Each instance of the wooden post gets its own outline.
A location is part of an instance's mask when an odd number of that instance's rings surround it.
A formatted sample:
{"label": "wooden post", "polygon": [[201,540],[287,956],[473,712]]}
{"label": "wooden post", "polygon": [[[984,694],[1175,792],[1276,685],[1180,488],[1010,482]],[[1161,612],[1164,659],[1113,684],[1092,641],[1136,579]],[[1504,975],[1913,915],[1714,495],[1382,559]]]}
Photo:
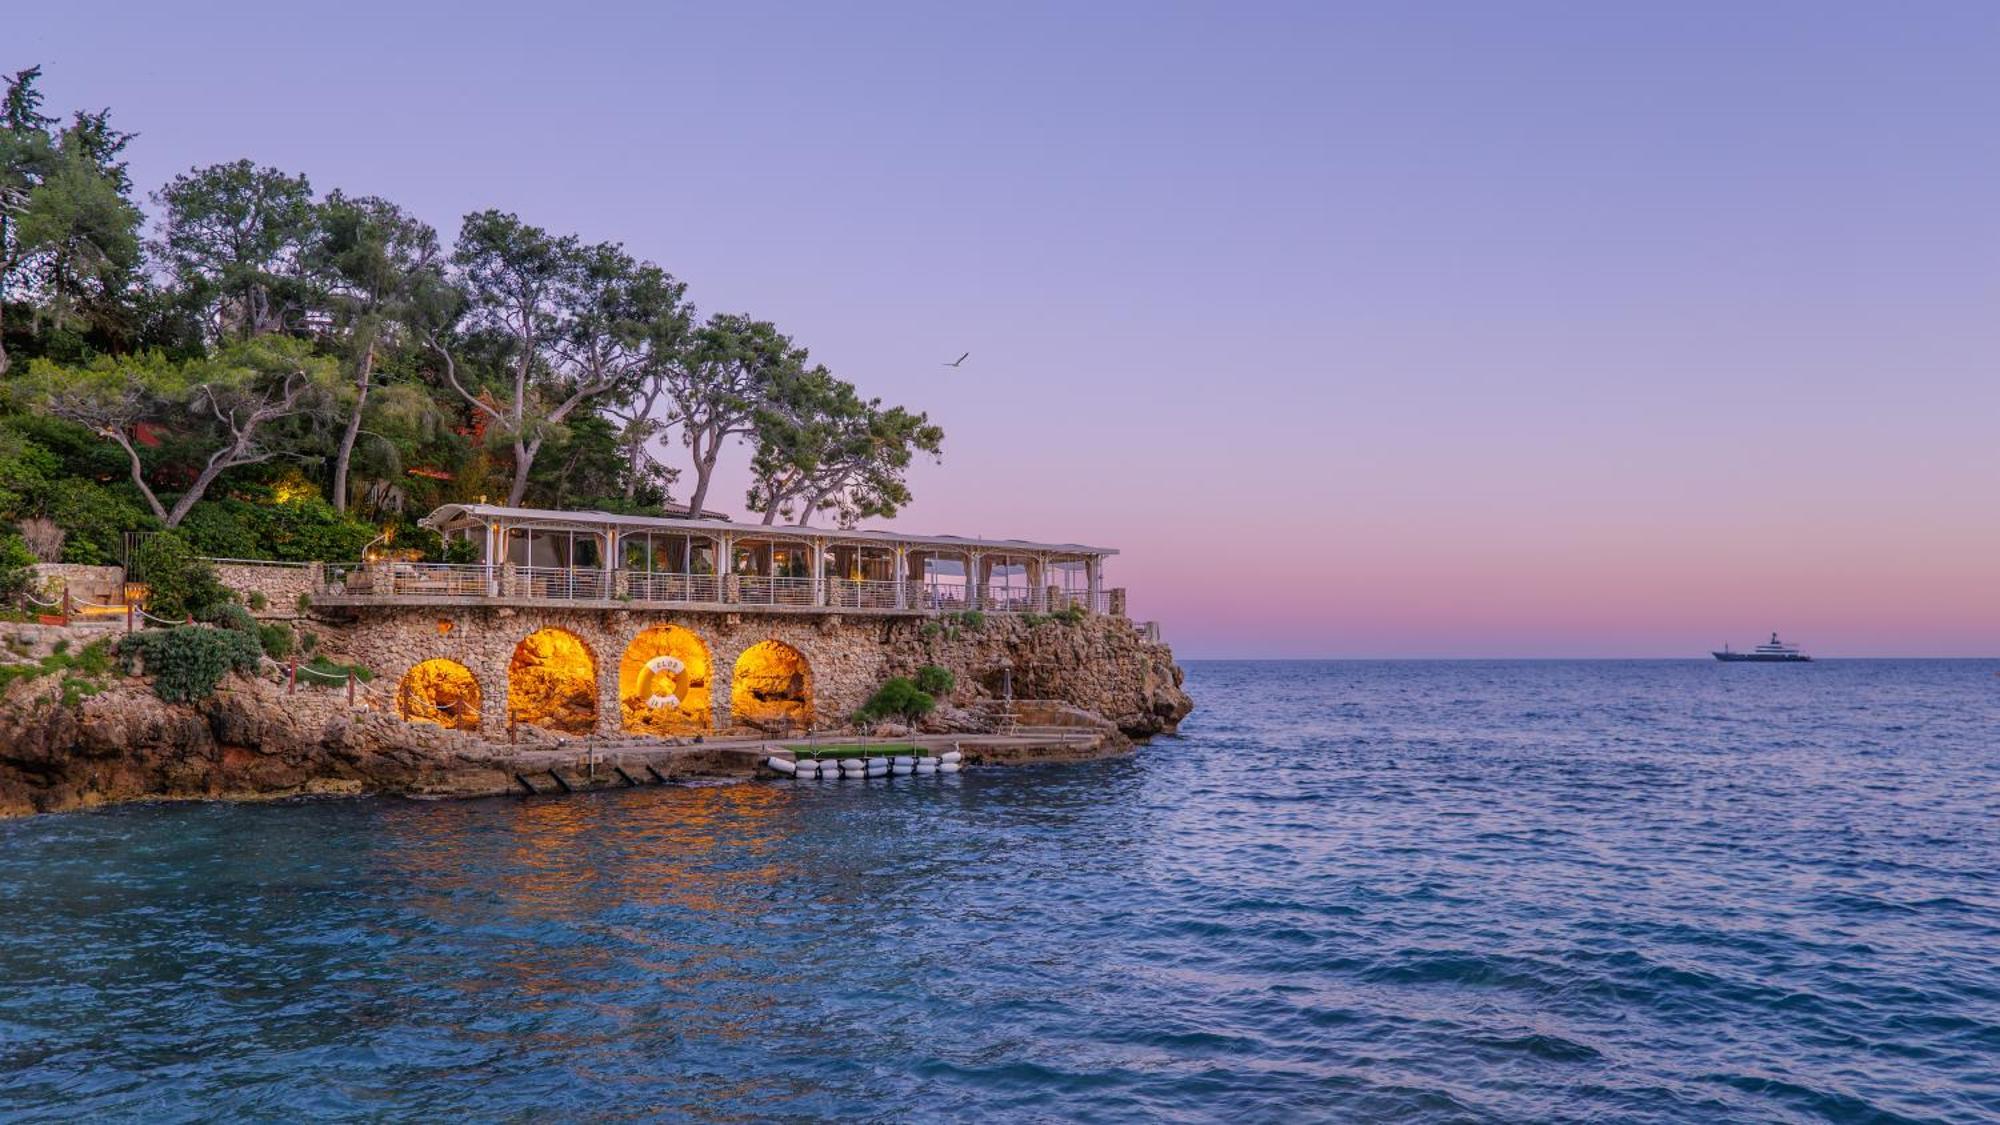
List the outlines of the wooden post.
{"label": "wooden post", "polygon": [[135,632],[135,608],[128,598],[126,610],[126,614],[127,634]]}
{"label": "wooden post", "polygon": [[287,694],[295,694],[298,670],[298,662],[295,655],[289,662],[287,688]]}
{"label": "wooden post", "polygon": [[355,701],[355,673],[350,669],[347,674],[347,701],[351,709]]}

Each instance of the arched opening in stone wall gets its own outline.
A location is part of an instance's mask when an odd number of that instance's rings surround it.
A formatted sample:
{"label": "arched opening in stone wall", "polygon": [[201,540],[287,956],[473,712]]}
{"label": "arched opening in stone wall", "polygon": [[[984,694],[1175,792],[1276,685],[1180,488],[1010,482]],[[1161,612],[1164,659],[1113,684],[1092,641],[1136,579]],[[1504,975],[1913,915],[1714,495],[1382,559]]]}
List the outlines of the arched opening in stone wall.
{"label": "arched opening in stone wall", "polygon": [[452,660],[438,658],[424,661],[411,668],[399,685],[397,695],[398,712],[406,721],[433,723],[450,729],[475,730],[479,728],[481,695],[477,680],[468,668]]}
{"label": "arched opening in stone wall", "polygon": [[775,640],[768,640],[748,648],[736,662],[732,678],[731,705],[733,720],[739,724],[774,730],[794,730],[808,728],[813,722],[811,674],[808,662],[795,648]]}
{"label": "arched opening in stone wall", "polygon": [[619,689],[623,729],[650,734],[673,735],[702,732],[712,728],[711,688],[712,666],[708,648],[694,632],[680,626],[662,625],[643,629],[626,649],[619,668]]}
{"label": "arched opening in stone wall", "polygon": [[531,634],[518,645],[509,664],[508,683],[509,721],[574,734],[590,733],[595,727],[598,706],[595,659],[581,639],[562,629],[544,628]]}

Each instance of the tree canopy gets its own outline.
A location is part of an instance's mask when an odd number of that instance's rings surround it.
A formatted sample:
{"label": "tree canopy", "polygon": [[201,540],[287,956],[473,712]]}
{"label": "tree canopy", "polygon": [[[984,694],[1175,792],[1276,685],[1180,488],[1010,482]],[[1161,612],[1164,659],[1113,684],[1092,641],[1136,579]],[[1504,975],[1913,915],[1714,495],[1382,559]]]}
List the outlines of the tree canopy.
{"label": "tree canopy", "polygon": [[910,499],[908,471],[918,457],[939,457],[944,433],[925,414],[863,395],[772,322],[749,313],[701,313],[682,279],[614,242],[587,242],[494,207],[465,216],[451,242],[392,200],[342,189],[319,193],[305,175],[241,159],[187,169],[139,204],[124,161],[136,137],[117,128],[110,109],[47,112],[36,66],[4,78],[0,117],[0,538],[29,525],[28,542],[50,561],[109,562],[125,532],[174,527],[196,551],[287,558],[348,551],[399,525],[398,542],[443,549],[413,523],[435,504],[496,496],[517,504],[681,512],[706,508],[724,456],[742,447],[753,482],[745,503],[768,523],[892,518]]}

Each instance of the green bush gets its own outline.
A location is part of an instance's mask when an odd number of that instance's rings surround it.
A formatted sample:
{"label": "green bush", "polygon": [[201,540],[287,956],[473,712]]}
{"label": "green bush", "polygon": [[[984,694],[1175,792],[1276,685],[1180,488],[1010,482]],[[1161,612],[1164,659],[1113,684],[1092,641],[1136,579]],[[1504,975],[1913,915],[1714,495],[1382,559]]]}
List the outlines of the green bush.
{"label": "green bush", "polygon": [[303,561],[347,561],[359,558],[364,547],[378,535],[378,528],[338,513],[326,500],[316,496],[296,496],[283,500],[247,500],[233,497],[206,501],[194,508],[180,527],[198,553],[211,557]]}
{"label": "green bush", "polygon": [[914,684],[921,691],[934,697],[950,696],[955,686],[955,678],[949,669],[936,665],[927,665],[918,669],[914,678]]}
{"label": "green bush", "polygon": [[291,629],[287,626],[275,623],[259,625],[258,632],[261,646],[265,654],[275,660],[285,660],[293,650],[293,635]]}
{"label": "green bush", "polygon": [[148,587],[146,610],[157,617],[171,619],[206,615],[232,600],[229,591],[222,586],[212,566],[197,556],[186,541],[174,532],[162,532],[147,539],[136,552],[134,561],[138,579]]}
{"label": "green bush", "polygon": [[309,654],[315,651],[317,644],[317,635],[309,631],[302,631],[299,638],[301,651]]}
{"label": "green bush", "polygon": [[233,629],[181,625],[170,629],[149,629],[122,637],[117,650],[128,672],[136,671],[138,662],[143,660],[145,673],[153,677],[155,694],[169,702],[186,702],[209,697],[229,670],[252,671],[257,667],[261,652],[255,637]]}
{"label": "green bush", "polygon": [[62,562],[90,565],[111,565],[121,561],[125,533],[157,529],[158,521],[142,506],[128,486],[109,486],[82,479],[69,479],[59,489],[51,490],[43,513],[65,532]]}
{"label": "green bush", "polygon": [[94,694],[101,689],[100,680],[112,670],[109,641],[99,640],[71,655],[65,645],[38,662],[0,665],[0,694],[15,681],[36,679],[49,674],[64,673],[64,703],[71,707],[84,696]]}
{"label": "green bush", "polygon": [[1081,624],[1088,616],[1087,612],[1082,606],[1073,604],[1055,612],[1051,615],[1051,619],[1072,626]]}
{"label": "green bush", "polygon": [[[344,681],[350,673],[360,683],[372,682],[373,672],[364,665],[358,664],[349,665],[337,662],[322,654],[314,656],[303,668],[308,669],[318,675],[311,681],[321,685],[330,684],[336,679]],[[307,678],[302,676],[300,682],[306,682]]]}
{"label": "green bush", "polygon": [[896,677],[885,681],[875,694],[856,714],[863,721],[871,721],[892,717],[899,717],[913,721],[930,713],[936,706],[935,698],[922,690],[910,678]]}
{"label": "green bush", "polygon": [[226,602],[218,605],[211,606],[207,612],[199,615],[199,619],[205,622],[246,634],[256,638],[259,634],[259,626],[244,607],[233,602]]}
{"label": "green bush", "polygon": [[250,590],[246,597],[248,608],[253,612],[262,612],[269,606],[268,597],[260,590]]}
{"label": "green bush", "polygon": [[0,536],[0,600],[11,600],[26,591],[33,574],[32,568],[37,561],[19,534],[9,532]]}

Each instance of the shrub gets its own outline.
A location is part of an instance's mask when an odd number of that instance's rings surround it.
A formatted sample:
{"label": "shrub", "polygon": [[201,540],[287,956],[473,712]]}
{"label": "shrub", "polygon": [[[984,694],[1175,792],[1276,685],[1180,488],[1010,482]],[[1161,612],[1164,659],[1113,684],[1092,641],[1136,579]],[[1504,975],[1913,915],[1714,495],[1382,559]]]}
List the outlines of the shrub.
{"label": "shrub", "polygon": [[[357,664],[350,665],[337,662],[322,654],[315,656],[303,667],[318,675],[313,682],[317,684],[330,684],[336,679],[344,681],[350,673],[360,683],[372,682],[373,676],[372,670],[363,665]],[[302,677],[302,683],[307,681]]]}
{"label": "shrub", "polygon": [[867,722],[890,717],[900,717],[913,721],[930,713],[936,706],[935,698],[920,689],[915,682],[907,678],[897,677],[885,681],[875,694],[857,713],[857,718]]}
{"label": "shrub", "polygon": [[293,635],[290,628],[282,624],[270,623],[259,626],[258,631],[261,646],[265,654],[275,660],[283,660],[289,656],[293,649]]}
{"label": "shrub", "polygon": [[268,598],[262,591],[252,590],[247,594],[246,601],[249,609],[253,612],[261,612],[267,609],[269,603]]}
{"label": "shrub", "polygon": [[245,608],[233,602],[227,602],[210,607],[207,612],[199,615],[199,619],[208,623],[256,637],[259,633],[258,625]]}
{"label": "shrub", "polygon": [[37,560],[20,536],[11,532],[0,536],[0,599],[11,599],[26,591],[33,573],[32,568]]}
{"label": "shrub", "polygon": [[921,691],[934,697],[943,697],[951,694],[955,686],[955,678],[949,669],[936,665],[927,665],[918,669],[914,678],[914,684]]}
{"label": "shrub", "polygon": [[1072,626],[1080,624],[1085,620],[1088,614],[1084,607],[1073,604],[1051,614],[1051,619]]}
{"label": "shrub", "polygon": [[967,629],[976,632],[983,630],[986,624],[986,618],[983,612],[976,610],[966,610],[957,615],[958,623]]}
{"label": "shrub", "polygon": [[162,532],[146,540],[135,554],[135,572],[148,588],[147,611],[158,617],[173,619],[205,615],[231,600],[230,594],[221,584],[212,566],[197,556],[185,540],[173,532]]}
{"label": "shrub", "polygon": [[198,626],[180,626],[169,629],[149,629],[122,637],[117,650],[129,673],[139,660],[143,660],[146,673],[154,677],[154,691],[167,702],[186,702],[210,697],[225,674],[231,670],[248,671],[256,669],[261,652],[253,636],[236,630]]}
{"label": "shrub", "polygon": [[317,644],[317,635],[309,631],[302,631],[299,638],[301,651],[309,654],[315,651]]}
{"label": "shrub", "polygon": [[37,662],[0,665],[0,694],[14,681],[36,679],[45,675],[64,672],[63,697],[66,706],[74,706],[83,697],[101,690],[99,680],[111,670],[109,641],[99,640],[72,655],[66,645]]}
{"label": "shrub", "polygon": [[88,480],[71,479],[63,482],[63,487],[52,491],[46,504],[46,514],[64,533],[61,562],[91,565],[107,565],[120,561],[125,532],[149,530],[158,527],[158,521],[130,495],[130,488],[117,489]]}

